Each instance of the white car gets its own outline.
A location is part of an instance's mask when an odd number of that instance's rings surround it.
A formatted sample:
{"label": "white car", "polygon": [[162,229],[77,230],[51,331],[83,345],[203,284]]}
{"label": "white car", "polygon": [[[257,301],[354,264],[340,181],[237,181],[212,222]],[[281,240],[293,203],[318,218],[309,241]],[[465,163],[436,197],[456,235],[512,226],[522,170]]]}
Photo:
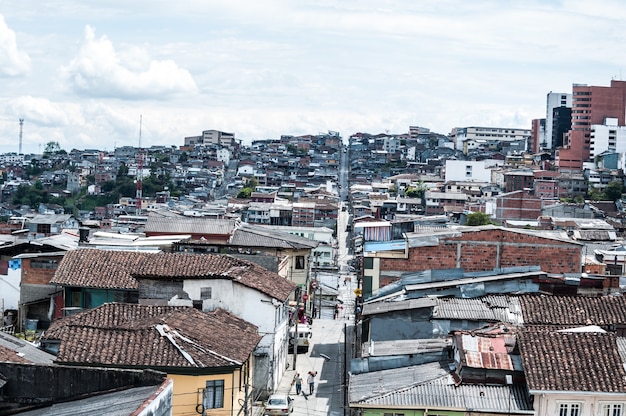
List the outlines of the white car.
{"label": "white car", "polygon": [[293,412],[293,399],[285,394],[275,394],[270,396],[266,402],[265,407],[263,414],[264,416],[287,415]]}

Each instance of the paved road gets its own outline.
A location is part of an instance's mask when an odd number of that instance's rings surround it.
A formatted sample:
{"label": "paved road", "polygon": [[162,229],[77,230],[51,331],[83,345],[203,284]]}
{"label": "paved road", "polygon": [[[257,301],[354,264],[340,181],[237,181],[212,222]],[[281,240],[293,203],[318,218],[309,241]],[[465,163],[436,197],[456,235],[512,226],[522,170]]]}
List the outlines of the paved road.
{"label": "paved road", "polygon": [[[299,353],[296,359],[296,369],[301,375],[303,379],[303,391],[307,394],[306,376],[309,371],[317,371],[313,395],[296,395],[293,379],[296,371],[292,368],[293,356],[289,356],[290,367],[285,373],[276,393],[288,393],[294,400],[294,410],[292,416],[321,415],[341,416],[350,412],[344,410],[346,373],[344,369],[348,366],[349,361],[353,354],[351,348],[353,344],[353,316],[350,309],[346,308],[339,319],[314,319],[312,327],[312,345],[308,353]],[[354,297],[352,291],[355,287],[353,282],[349,282],[344,286],[339,287],[340,296],[345,303],[353,303],[350,299]],[[262,415],[263,406],[254,406],[252,415]],[[348,337],[345,343],[344,330]]]}

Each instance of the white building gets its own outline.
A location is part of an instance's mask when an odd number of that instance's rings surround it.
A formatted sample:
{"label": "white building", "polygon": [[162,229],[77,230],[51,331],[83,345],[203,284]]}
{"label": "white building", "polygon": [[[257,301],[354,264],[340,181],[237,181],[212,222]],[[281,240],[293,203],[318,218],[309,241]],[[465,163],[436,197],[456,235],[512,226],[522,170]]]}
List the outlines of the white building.
{"label": "white building", "polygon": [[618,126],[618,118],[606,118],[603,125],[591,125],[590,146],[590,158],[592,159],[605,152],[613,152],[621,155],[618,168],[623,169],[625,168],[625,163],[623,154],[626,153],[626,126]]}
{"label": "white building", "polygon": [[222,147],[223,148],[219,148],[216,152],[216,156],[217,160],[222,162],[226,168],[229,165],[231,156],[231,152],[228,148]]}
{"label": "white building", "polygon": [[555,147],[552,140],[553,132],[553,123],[554,119],[553,114],[555,108],[564,107],[572,107],[572,94],[564,93],[557,93],[551,92],[547,94],[545,131],[543,137],[539,136],[539,141],[541,148],[552,149]]}
{"label": "white building", "polygon": [[488,141],[509,141],[524,140],[528,142],[531,136],[531,129],[524,129],[501,127],[479,127],[473,126],[471,127],[455,127],[450,134],[451,139],[455,142],[456,149],[460,150],[464,150],[461,145],[466,141],[473,141],[477,142]]}
{"label": "white building", "polygon": [[491,170],[486,167],[487,165],[484,160],[478,161],[470,161],[446,160],[445,170],[445,174],[444,178],[445,182],[457,181],[468,182],[478,182],[491,183]]}

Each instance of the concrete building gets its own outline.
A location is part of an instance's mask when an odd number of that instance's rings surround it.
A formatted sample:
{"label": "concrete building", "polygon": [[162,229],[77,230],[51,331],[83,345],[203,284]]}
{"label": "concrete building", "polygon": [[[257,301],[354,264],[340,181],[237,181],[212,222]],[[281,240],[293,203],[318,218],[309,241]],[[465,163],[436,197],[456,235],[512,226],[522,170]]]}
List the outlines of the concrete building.
{"label": "concrete building", "polygon": [[451,137],[455,143],[457,149],[462,149],[461,145],[465,140],[476,141],[491,141],[495,140],[502,141],[513,141],[523,139],[521,140],[528,141],[531,135],[531,129],[524,129],[501,127],[479,127],[474,126],[470,127],[455,127],[450,134]]}
{"label": "concrete building", "polygon": [[556,150],[556,164],[561,169],[581,169],[583,162],[589,160],[591,152],[591,133],[593,125],[603,125],[606,118],[616,118],[618,126],[624,126],[626,117],[626,81],[612,80],[610,87],[588,86],[584,84],[573,84],[572,125],[570,132],[566,135],[563,147]]}
{"label": "concrete building", "polygon": [[533,119],[531,123],[531,136],[529,146],[529,151],[535,154],[540,152],[543,147],[546,143],[546,119]]}
{"label": "concrete building", "polygon": [[470,181],[485,182],[489,183],[491,179],[491,171],[486,168],[486,160],[477,161],[447,160],[445,160],[445,182],[456,181]]}
{"label": "concrete building", "polygon": [[568,113],[571,115],[572,99],[572,94],[566,93],[550,92],[547,94],[546,105],[545,140],[541,142],[541,149],[552,150],[562,145],[562,135],[559,140],[558,136],[563,133],[560,128],[562,117],[561,109],[569,109]]}
{"label": "concrete building", "polygon": [[[620,155],[626,153],[626,126],[619,126],[617,118],[606,118],[603,124],[599,125],[595,124],[591,126],[590,143],[590,157],[593,161],[598,156],[606,152],[616,153]],[[619,158],[617,169],[624,169],[625,163],[623,156]]]}

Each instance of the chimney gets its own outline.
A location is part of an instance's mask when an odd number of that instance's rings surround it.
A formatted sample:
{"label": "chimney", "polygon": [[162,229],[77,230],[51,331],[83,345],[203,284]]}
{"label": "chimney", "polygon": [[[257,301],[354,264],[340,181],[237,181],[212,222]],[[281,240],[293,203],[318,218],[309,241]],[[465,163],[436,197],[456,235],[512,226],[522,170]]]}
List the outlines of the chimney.
{"label": "chimney", "polygon": [[81,243],[85,243],[89,241],[89,232],[90,232],[89,228],[82,227],[80,228],[79,229],[79,244]]}

